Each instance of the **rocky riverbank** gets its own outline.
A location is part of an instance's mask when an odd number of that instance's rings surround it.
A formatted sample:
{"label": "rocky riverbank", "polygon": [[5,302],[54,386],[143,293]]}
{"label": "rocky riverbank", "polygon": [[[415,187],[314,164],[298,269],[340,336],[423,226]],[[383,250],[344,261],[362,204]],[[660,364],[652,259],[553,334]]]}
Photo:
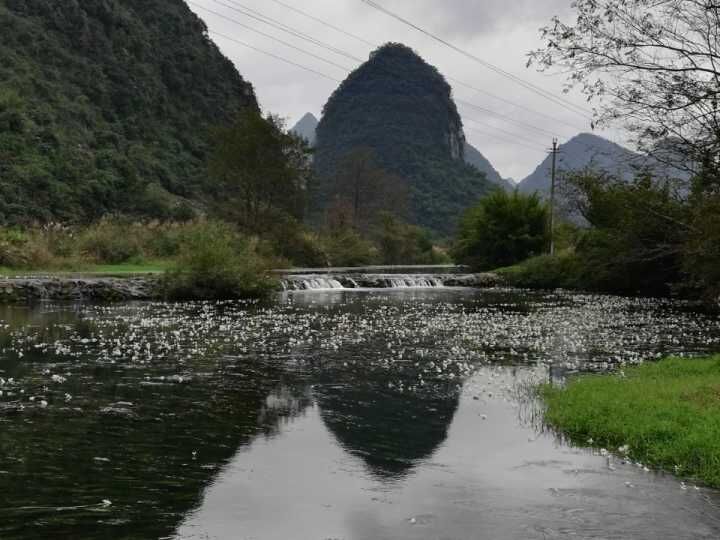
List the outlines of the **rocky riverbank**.
{"label": "rocky riverbank", "polygon": [[82,278],[53,276],[47,277],[0,278],[0,303],[20,303],[44,300],[65,301],[97,301],[101,302],[135,300],[147,300],[159,298],[160,294],[156,278],[136,277],[129,278],[91,277]]}

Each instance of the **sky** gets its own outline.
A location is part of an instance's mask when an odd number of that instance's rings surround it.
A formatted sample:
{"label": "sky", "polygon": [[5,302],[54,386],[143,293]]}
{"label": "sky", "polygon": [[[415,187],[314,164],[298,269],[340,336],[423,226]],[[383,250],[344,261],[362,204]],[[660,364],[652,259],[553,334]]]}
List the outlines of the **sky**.
{"label": "sky", "polygon": [[[329,96],[350,71],[358,67],[375,47],[390,41],[403,43],[411,47],[449,79],[455,99],[469,104],[458,103],[468,141],[486,156],[502,176],[520,180],[532,172],[544,158],[555,134],[561,143],[581,132],[591,132],[590,117],[567,110],[443,44],[358,0],[187,0],[189,7],[207,23],[211,37],[225,55],[233,61],[241,75],[253,85],[262,109],[285,118],[289,128],[309,111],[319,118]],[[578,90],[562,94],[566,75],[542,73],[526,65],[528,52],[543,45],[539,30],[555,15],[572,23],[571,0],[376,0],[377,3],[457,47],[503,70],[588,110],[592,109]],[[620,130],[594,132],[620,144],[627,144]],[[320,42],[322,46],[267,24],[263,21],[271,20],[293,31]],[[336,26],[339,31],[295,11],[291,7]],[[254,49],[258,49],[304,67],[290,64]]]}

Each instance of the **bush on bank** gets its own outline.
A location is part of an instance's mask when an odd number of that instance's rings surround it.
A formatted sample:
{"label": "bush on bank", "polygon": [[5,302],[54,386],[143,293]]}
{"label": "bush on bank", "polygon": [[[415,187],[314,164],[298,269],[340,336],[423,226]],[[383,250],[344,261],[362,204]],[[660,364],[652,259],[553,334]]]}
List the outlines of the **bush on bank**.
{"label": "bush on bank", "polygon": [[275,280],[270,277],[270,263],[258,253],[257,242],[240,234],[229,225],[217,222],[208,222],[192,229],[185,237],[174,265],[165,274],[162,281],[163,294],[169,299],[182,300],[200,299],[205,300],[261,297],[270,293],[276,286]]}
{"label": "bush on bank", "polygon": [[546,406],[545,420],[548,425],[567,436],[578,445],[602,447],[611,452],[626,454],[634,461],[698,480],[712,487],[720,487],[720,356],[698,359],[672,358],[625,369],[614,374],[598,375],[584,375],[570,380],[564,388],[548,385],[541,386],[540,393]]}
{"label": "bush on bank", "polygon": [[574,252],[565,252],[555,255],[541,255],[533,257],[515,265],[499,269],[495,271],[503,280],[506,284],[515,287],[537,289],[547,289],[564,288],[569,289],[580,288],[587,283],[583,278],[585,273],[581,261]]}

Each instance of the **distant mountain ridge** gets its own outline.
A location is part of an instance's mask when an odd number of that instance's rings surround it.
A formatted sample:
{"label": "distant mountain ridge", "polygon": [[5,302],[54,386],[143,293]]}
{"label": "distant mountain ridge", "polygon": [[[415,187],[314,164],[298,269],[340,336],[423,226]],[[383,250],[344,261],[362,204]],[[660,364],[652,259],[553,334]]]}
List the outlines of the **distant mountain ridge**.
{"label": "distant mountain ridge", "polygon": [[[631,181],[641,170],[649,170],[659,177],[674,176],[682,178],[683,174],[660,163],[648,156],[637,153],[601,137],[590,133],[580,133],[560,146],[556,164],[557,178],[561,182],[563,173],[582,170],[587,168],[605,172],[625,181]],[[536,168],[533,172],[521,181],[518,185],[520,192],[546,194],[550,192],[552,158],[549,154]]]}

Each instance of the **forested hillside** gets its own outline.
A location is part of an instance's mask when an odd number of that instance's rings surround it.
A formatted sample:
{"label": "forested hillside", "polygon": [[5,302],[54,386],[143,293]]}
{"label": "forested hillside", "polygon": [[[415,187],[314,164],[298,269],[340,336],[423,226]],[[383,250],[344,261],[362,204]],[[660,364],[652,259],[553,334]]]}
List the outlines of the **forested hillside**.
{"label": "forested hillside", "polygon": [[340,165],[346,157],[359,148],[369,149],[374,155],[380,167],[406,182],[409,189],[409,217],[412,222],[442,233],[450,233],[464,210],[489,190],[489,184],[483,175],[463,161],[465,140],[461,120],[451,96],[451,89],[441,74],[405,45],[390,43],[376,50],[368,61],[351,73],[326,103],[317,132],[315,162],[318,179],[311,205],[316,214],[325,210]]}
{"label": "forested hillside", "polygon": [[227,121],[241,107],[258,108],[253,90],[208,38],[204,23],[193,14],[182,0],[104,0],[100,1],[0,0],[0,211],[0,223],[63,221],[88,221],[111,211],[172,218],[188,212],[200,197],[207,152],[207,126]]}

